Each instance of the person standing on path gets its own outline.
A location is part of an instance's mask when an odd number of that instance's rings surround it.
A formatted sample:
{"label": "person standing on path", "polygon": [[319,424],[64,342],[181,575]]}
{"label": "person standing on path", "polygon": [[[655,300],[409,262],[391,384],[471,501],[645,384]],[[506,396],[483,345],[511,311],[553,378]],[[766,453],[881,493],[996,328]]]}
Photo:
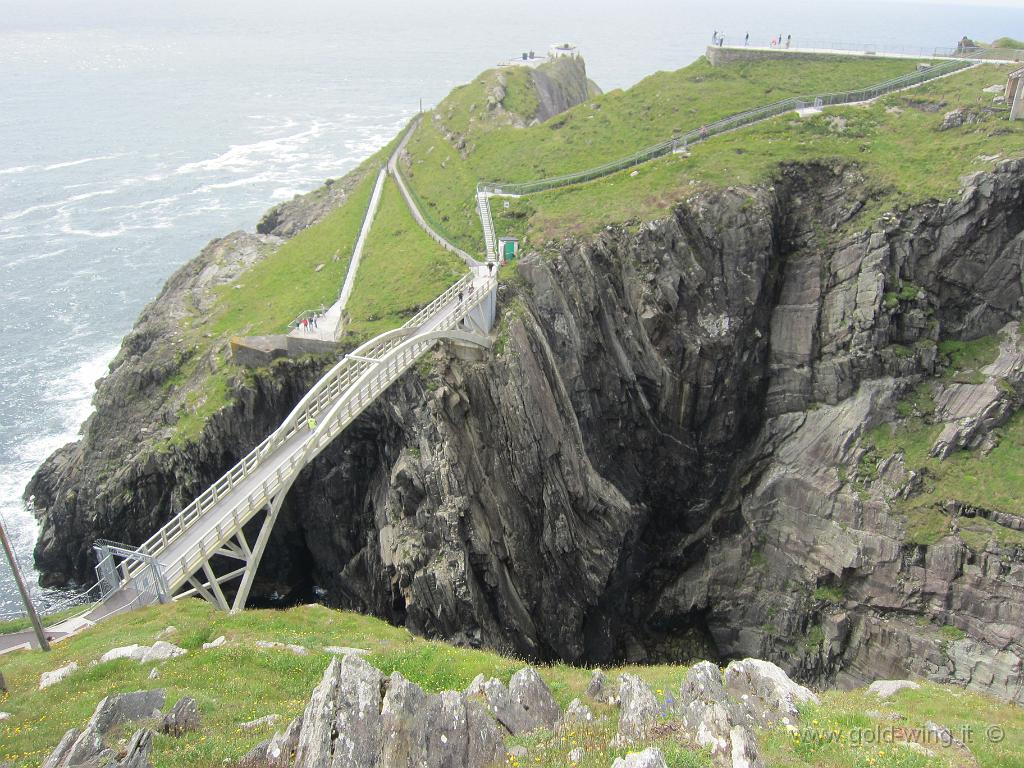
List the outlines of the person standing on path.
{"label": "person standing on path", "polygon": [[744,43],[744,45],[746,48],[749,44],[749,38],[750,36],[748,31],[745,36]]}
{"label": "person standing on path", "polygon": [[712,44],[716,44],[717,43],[718,35],[717,29],[713,31],[712,38]]}
{"label": "person standing on path", "polygon": [[785,47],[788,49],[790,48],[791,40],[791,35],[787,35]]}

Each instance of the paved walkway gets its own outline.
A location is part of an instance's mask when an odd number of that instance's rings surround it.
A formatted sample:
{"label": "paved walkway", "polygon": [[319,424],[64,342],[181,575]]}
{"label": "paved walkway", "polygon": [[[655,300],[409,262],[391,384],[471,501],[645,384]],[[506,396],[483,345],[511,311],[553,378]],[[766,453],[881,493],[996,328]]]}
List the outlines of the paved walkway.
{"label": "paved walkway", "polygon": [[[81,615],[62,620],[50,626],[44,626],[44,633],[51,644],[59,642],[102,620],[131,607],[138,600],[139,595],[135,590],[129,588],[119,590],[102,602],[88,610],[84,609]],[[31,628],[8,634],[0,635],[0,654],[22,649],[39,648],[34,632]]]}
{"label": "paved walkway", "polygon": [[787,54],[812,54],[838,56],[848,56],[874,58],[885,58],[908,59],[920,61],[966,61],[995,64],[1007,64],[1020,63],[1013,60],[1004,60],[985,58],[942,56],[924,53],[919,54],[878,51],[843,49],[815,48],[756,46],[733,45],[710,46],[726,50],[765,52]]}

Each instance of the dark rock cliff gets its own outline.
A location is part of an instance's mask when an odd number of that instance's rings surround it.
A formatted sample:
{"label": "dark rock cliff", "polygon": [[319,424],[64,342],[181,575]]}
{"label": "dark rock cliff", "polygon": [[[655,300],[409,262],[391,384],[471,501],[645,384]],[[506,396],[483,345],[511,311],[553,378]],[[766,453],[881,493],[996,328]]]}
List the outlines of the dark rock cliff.
{"label": "dark rock cliff", "polygon": [[[868,197],[856,169],[820,166],[783,167],[772,186],[695,193],[666,218],[631,232],[613,228],[588,241],[554,244],[525,258],[500,292],[502,318],[494,353],[484,362],[461,362],[440,348],[425,367],[409,373],[306,470],[287,500],[257,587],[264,595],[314,584],[327,603],[373,612],[425,635],[493,646],[537,658],[592,662],[750,656],[773,659],[811,682],[844,685],[886,675],[917,674],[1024,701],[1024,551],[1007,545],[971,549],[953,530],[931,546],[908,543],[905,520],[890,503],[901,486],[897,466],[886,481],[856,488],[845,476],[863,454],[857,438],[890,415],[895,401],[936,368],[935,340],[992,334],[1021,316],[1024,243],[1024,163],[1009,160],[993,173],[968,179],[961,198],[884,216],[868,231],[844,233]],[[44,525],[36,559],[52,581],[89,577],[87,545],[96,536],[138,540],[268,433],[319,369],[312,362],[277,366],[241,386],[239,402],[209,422],[199,443],[182,452],[153,453],[100,481],[87,468],[123,461],[125,446],[99,439],[119,423],[108,397],[119,369],[103,383],[83,441],[52,456],[30,485]],[[1019,336],[1008,333],[1002,414],[1015,412],[1024,392]],[[843,600],[824,601],[814,596],[818,586],[842,587]],[[910,300],[887,300],[907,280],[921,290]],[[937,629],[948,624],[964,633],[954,641]]]}

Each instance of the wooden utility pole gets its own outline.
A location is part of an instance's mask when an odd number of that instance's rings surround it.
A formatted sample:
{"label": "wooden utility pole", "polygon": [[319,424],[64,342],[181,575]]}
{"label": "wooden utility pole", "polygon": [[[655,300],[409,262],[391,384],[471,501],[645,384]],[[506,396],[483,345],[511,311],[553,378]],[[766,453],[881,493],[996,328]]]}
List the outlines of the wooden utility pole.
{"label": "wooden utility pole", "polygon": [[30,596],[14,554],[13,549],[4,526],[0,518],[0,535],[6,555],[26,609],[30,619],[40,647],[43,651],[49,651],[50,647],[45,635],[43,628]]}

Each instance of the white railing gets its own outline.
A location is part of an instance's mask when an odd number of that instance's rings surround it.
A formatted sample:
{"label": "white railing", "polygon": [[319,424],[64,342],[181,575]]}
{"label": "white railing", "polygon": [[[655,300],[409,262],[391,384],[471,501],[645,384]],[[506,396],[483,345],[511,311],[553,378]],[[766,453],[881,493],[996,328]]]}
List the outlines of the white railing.
{"label": "white railing", "polygon": [[[378,364],[371,361],[383,359],[418,329],[429,322],[462,293],[467,294],[473,280],[472,275],[466,275],[435,298],[399,329],[386,332],[363,344],[340,361],[307,392],[277,430],[269,436],[138,548],[140,554],[157,558],[191,529],[258,468],[272,454],[299,431],[308,428],[309,419],[315,419],[348,391],[365,373]],[[241,503],[233,505],[231,522],[235,531],[261,509],[279,486],[282,475],[279,466],[269,482],[265,481]],[[482,295],[464,300],[439,328],[448,328],[447,320],[456,323],[483,300]],[[125,566],[125,581],[148,567],[143,563],[130,563]]]}
{"label": "white railing", "polygon": [[389,160],[389,168],[412,215],[422,230],[444,249],[458,256],[471,268],[479,265],[477,259],[453,243],[440,233],[440,227],[427,220],[426,208],[407,184],[401,172],[400,163],[400,156],[419,122],[420,118],[416,118],[413,124],[402,139],[393,155]]}
{"label": "white railing", "polygon": [[488,261],[492,261],[496,260],[496,243],[488,193],[486,191],[478,189],[477,193],[478,209],[481,221],[485,243],[486,256]]}
{"label": "white railing", "polygon": [[[313,434],[313,448],[307,447],[307,442],[300,443],[256,490],[220,513],[207,532],[172,564],[165,563],[164,580],[172,594],[214,553],[266,505],[276,492],[329,445],[331,441],[368,407],[425,352],[436,344],[438,337],[422,338],[414,336],[391,346],[396,337],[389,331],[388,350],[375,364],[368,364],[362,375],[339,399]],[[493,277],[480,291],[474,291],[436,326],[427,332],[428,336],[455,328],[461,320],[486,300],[497,283]],[[441,295],[448,296],[447,305],[458,292],[457,284]]]}
{"label": "white railing", "polygon": [[[333,368],[302,398],[279,428],[263,441],[139,547],[138,551],[145,555],[155,555],[164,550],[194,525],[203,515],[206,510],[214,506],[260,466],[265,458],[281,444],[289,439],[337,397],[368,368],[370,364],[354,357],[374,357],[396,346],[399,340],[394,338],[394,332],[389,332],[370,340],[348,355]],[[461,279],[422,309],[400,329],[403,336],[426,322],[472,282],[472,277],[468,275]]]}

